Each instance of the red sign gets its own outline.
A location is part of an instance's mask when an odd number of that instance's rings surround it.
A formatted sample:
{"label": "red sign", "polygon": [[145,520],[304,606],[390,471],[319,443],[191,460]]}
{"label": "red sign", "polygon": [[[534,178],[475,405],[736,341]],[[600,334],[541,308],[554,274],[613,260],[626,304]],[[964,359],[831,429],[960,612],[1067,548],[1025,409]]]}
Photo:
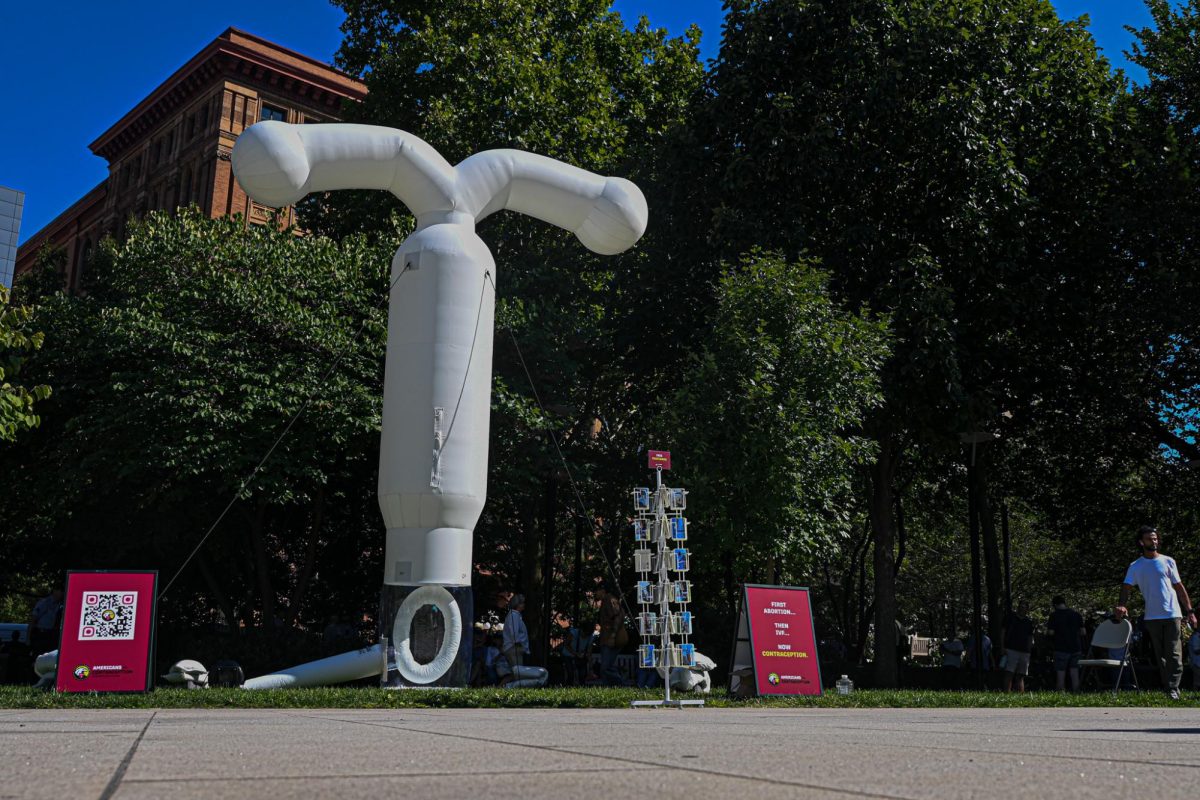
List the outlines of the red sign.
{"label": "red sign", "polygon": [[669,451],[650,450],[648,453],[648,467],[651,469],[660,469],[666,471],[671,470],[671,455]]}
{"label": "red sign", "polygon": [[153,649],[155,628],[157,571],[141,572],[68,572],[64,604],[62,636],[58,654],[56,685],[59,692],[147,692],[152,686]]}
{"label": "red sign", "polygon": [[746,585],[743,607],[749,618],[749,637],[754,669],[757,695],[821,695],[821,681],[809,594],[806,588]]}

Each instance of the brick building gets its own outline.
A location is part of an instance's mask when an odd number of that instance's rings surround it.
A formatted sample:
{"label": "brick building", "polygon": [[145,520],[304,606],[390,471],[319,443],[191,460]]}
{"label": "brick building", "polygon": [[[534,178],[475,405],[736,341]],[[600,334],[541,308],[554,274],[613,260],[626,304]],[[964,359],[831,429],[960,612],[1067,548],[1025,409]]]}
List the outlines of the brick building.
{"label": "brick building", "polygon": [[129,216],[193,203],[212,218],[241,212],[248,222],[265,222],[271,210],[250,200],[233,178],[229,156],[240,131],[260,120],[270,119],[296,123],[318,123],[338,119],[344,100],[360,101],[366,94],[365,85],[330,66],[234,28],[228,28],[91,144],[89,150],[109,161],[109,176],[28,240],[18,251],[15,267],[17,276],[31,268],[42,245],[50,243],[63,247],[67,256],[65,282],[71,291],[79,287],[80,273],[96,244],[106,234],[120,235]]}

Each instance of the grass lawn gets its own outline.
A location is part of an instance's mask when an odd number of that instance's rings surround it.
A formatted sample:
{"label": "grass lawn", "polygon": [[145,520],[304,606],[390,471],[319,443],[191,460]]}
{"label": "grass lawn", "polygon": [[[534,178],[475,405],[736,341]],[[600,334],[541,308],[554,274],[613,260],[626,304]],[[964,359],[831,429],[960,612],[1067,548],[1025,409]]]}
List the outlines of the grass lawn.
{"label": "grass lawn", "polygon": [[[185,690],[165,687],[143,695],[58,694],[25,687],[0,686],[0,708],[363,708],[623,708],[633,699],[660,699],[662,693],[621,688],[579,687],[505,690],[488,688],[453,690],[419,690],[399,691],[365,687],[339,687],[253,691],[237,689]],[[831,693],[819,698],[797,697],[744,700],[731,699],[721,690],[703,698],[712,707],[786,708],[983,708],[1108,707],[1200,707],[1200,691],[1184,691],[1182,701],[1170,701],[1160,691],[1066,694],[1045,691],[1012,696],[996,692],[865,689],[844,697]]]}

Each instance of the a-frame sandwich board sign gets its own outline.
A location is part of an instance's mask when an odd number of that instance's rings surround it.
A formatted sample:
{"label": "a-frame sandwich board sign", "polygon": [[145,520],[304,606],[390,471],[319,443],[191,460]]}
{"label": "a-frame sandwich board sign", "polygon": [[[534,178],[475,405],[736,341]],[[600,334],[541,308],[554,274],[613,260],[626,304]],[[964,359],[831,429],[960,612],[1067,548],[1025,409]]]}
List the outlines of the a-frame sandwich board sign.
{"label": "a-frame sandwich board sign", "polygon": [[732,696],[797,695],[818,695],[822,694],[819,661],[808,588],[747,584],[743,589],[736,625],[728,688]]}

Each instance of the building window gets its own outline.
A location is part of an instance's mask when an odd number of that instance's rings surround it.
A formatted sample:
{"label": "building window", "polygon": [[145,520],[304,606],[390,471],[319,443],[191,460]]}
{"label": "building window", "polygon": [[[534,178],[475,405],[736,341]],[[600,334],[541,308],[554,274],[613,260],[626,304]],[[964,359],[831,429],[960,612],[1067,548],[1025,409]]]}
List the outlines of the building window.
{"label": "building window", "polygon": [[264,104],[260,104],[260,110],[259,121],[285,121],[286,113],[284,110]]}

